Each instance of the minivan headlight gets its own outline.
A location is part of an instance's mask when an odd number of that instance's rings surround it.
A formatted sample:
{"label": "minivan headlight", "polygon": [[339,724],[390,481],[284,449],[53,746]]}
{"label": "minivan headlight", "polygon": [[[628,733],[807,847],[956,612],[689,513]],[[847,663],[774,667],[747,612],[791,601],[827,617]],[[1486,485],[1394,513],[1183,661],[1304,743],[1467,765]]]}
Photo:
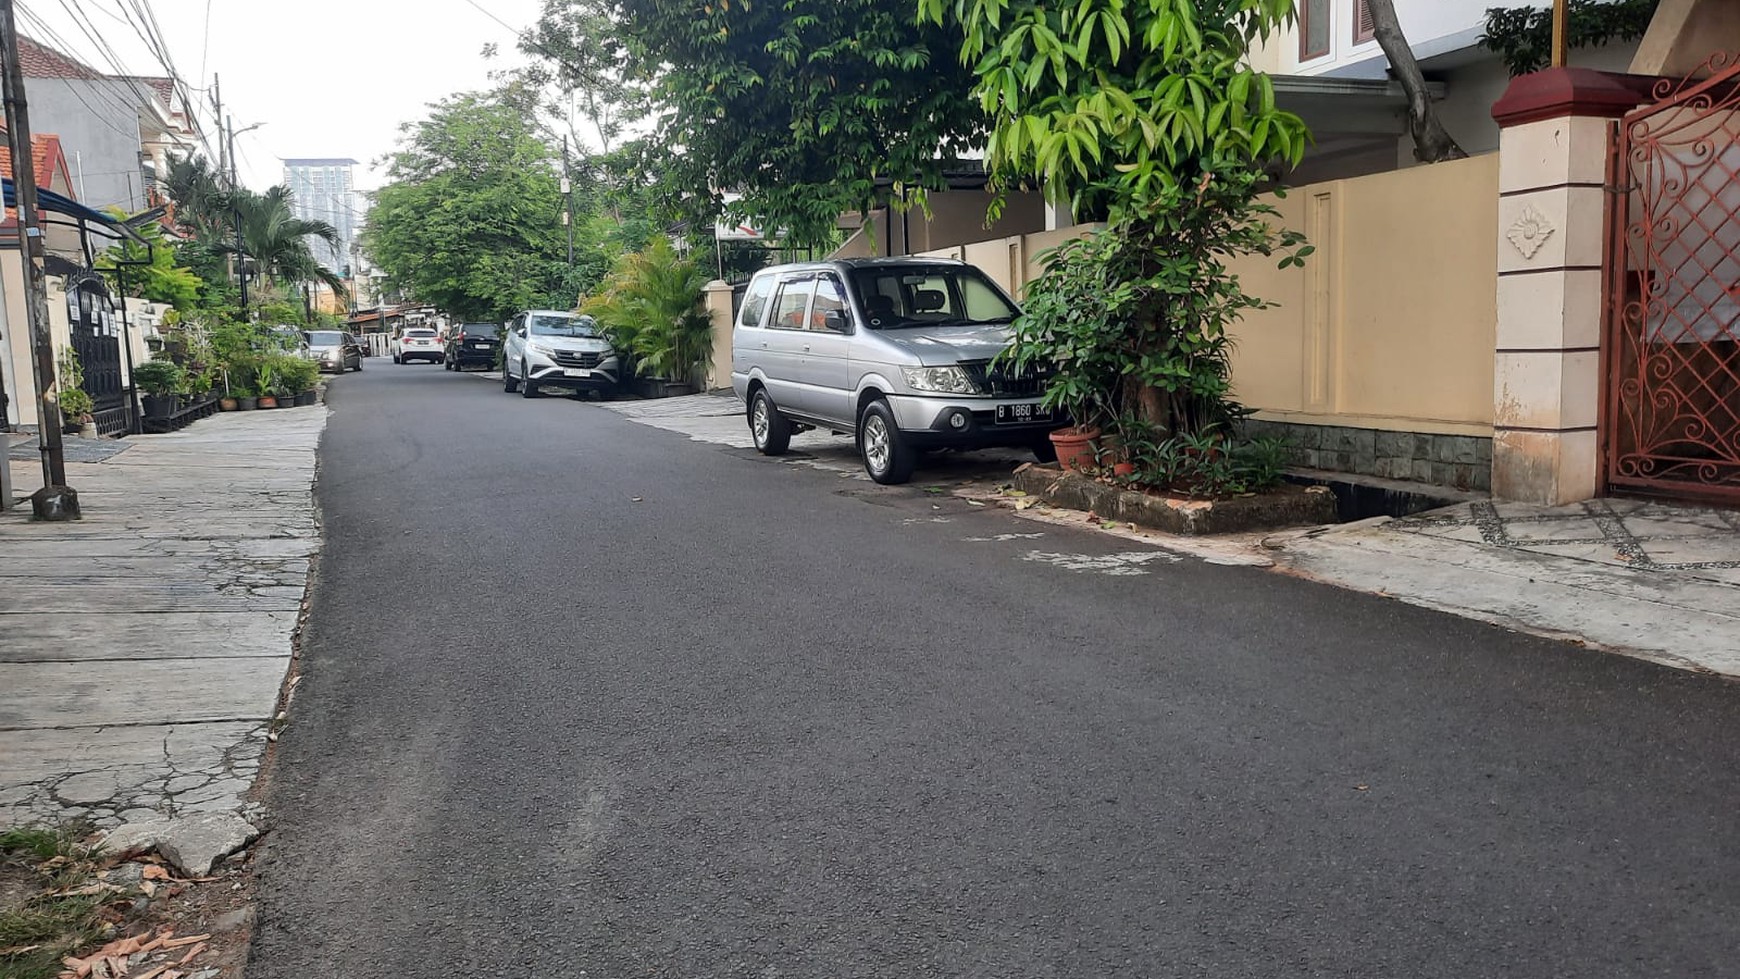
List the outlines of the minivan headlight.
{"label": "minivan headlight", "polygon": [[978,387],[962,368],[955,366],[939,367],[906,367],[902,369],[906,383],[914,391],[949,394],[970,395],[980,393]]}

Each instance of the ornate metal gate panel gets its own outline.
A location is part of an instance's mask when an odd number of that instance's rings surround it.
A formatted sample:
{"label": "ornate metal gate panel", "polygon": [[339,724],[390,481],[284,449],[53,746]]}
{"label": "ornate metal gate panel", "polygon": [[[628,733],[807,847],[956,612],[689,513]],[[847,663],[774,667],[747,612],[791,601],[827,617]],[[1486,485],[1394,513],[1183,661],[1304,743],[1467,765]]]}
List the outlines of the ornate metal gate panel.
{"label": "ornate metal gate panel", "polygon": [[123,378],[120,322],[105,282],[94,273],[68,279],[66,294],[72,347],[78,357],[84,375],[83,388],[94,400],[93,416],[99,433],[106,435],[127,433],[132,425],[128,409],[129,393],[123,385]]}
{"label": "ornate metal gate panel", "polygon": [[1602,430],[1606,486],[1611,490],[1656,493],[1740,504],[1740,60],[1720,54],[1706,64],[1707,79],[1658,84],[1653,103],[1629,113],[1619,124],[1612,164],[1612,206],[1606,276],[1609,307],[1603,349],[1606,381]]}

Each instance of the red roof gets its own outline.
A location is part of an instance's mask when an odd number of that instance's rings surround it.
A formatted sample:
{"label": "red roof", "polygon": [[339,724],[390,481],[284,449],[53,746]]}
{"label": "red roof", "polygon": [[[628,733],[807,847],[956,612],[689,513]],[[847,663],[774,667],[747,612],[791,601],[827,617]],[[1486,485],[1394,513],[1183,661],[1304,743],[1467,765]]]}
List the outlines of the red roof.
{"label": "red roof", "polygon": [[103,74],[56,50],[24,36],[20,35],[18,39],[19,61],[24,77],[31,78],[80,79],[96,80],[104,78]]}
{"label": "red roof", "polygon": [[175,82],[171,77],[151,76],[116,76],[122,80],[146,86],[155,92],[166,109],[174,106],[175,90]]}
{"label": "red roof", "polygon": [[[64,154],[58,136],[53,134],[34,134],[32,140],[33,159],[36,181],[39,188],[48,188],[58,168],[64,167]],[[12,159],[9,145],[5,142],[4,132],[0,130],[0,174],[10,180],[13,175]]]}

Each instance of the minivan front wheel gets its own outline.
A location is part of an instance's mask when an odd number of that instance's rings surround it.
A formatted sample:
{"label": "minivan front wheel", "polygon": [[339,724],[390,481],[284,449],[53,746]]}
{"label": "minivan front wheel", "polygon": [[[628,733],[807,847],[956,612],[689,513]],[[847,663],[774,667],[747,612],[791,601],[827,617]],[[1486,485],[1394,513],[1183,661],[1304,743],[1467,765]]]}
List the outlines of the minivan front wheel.
{"label": "minivan front wheel", "polygon": [[762,455],[773,456],[783,455],[788,449],[793,430],[791,422],[781,414],[773,404],[765,389],[758,389],[753,396],[748,410],[750,427],[755,447]]}
{"label": "minivan front wheel", "polygon": [[858,443],[867,473],[879,484],[896,485],[909,481],[917,460],[917,453],[901,433],[891,408],[884,399],[878,399],[867,404],[860,416],[858,428]]}

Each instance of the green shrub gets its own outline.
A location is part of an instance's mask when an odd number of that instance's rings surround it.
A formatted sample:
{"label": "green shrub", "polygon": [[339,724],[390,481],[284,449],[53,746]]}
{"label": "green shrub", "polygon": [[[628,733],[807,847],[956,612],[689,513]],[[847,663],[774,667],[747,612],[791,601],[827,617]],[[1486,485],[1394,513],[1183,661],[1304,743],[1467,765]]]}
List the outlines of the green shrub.
{"label": "green shrub", "polygon": [[283,386],[289,394],[296,394],[311,390],[317,385],[319,377],[319,367],[315,362],[304,357],[289,354],[278,361],[277,370]]}
{"label": "green shrub", "polygon": [[135,384],[148,394],[156,396],[163,396],[173,394],[184,389],[187,379],[186,371],[179,365],[169,360],[156,359],[137,366],[132,374]]}
{"label": "green shrub", "polygon": [[712,355],[711,322],[703,307],[706,273],[695,263],[679,256],[666,238],[658,237],[644,250],[622,256],[603,285],[601,293],[585,301],[581,311],[595,318],[618,353],[632,357],[640,375],[686,382]]}

